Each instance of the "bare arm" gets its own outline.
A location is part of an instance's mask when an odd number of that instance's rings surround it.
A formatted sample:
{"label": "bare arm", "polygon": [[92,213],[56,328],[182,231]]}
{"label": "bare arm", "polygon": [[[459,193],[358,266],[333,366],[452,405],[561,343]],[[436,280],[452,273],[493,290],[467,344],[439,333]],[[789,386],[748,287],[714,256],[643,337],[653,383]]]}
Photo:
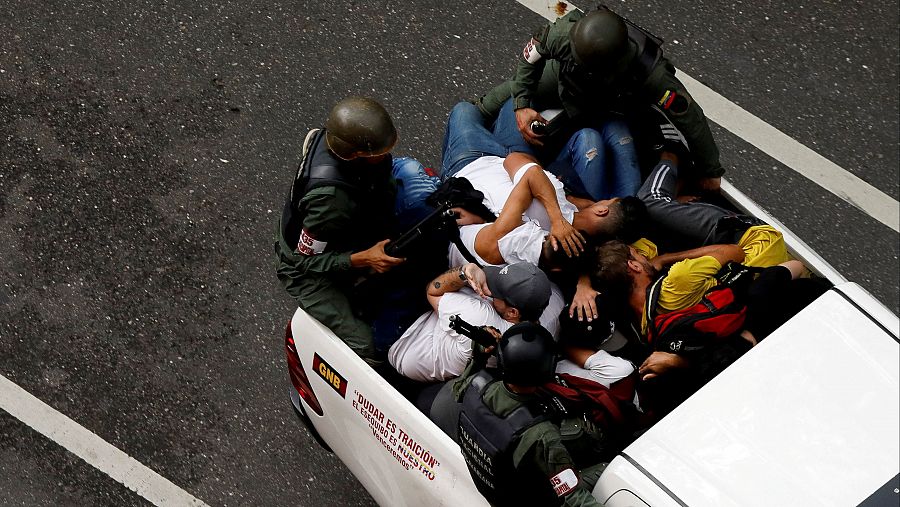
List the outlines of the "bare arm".
{"label": "bare arm", "polygon": [[[527,168],[519,184],[527,183],[532,198],[537,200],[543,205],[552,221],[564,221],[556,196],[556,191],[540,165]],[[504,161],[504,167],[509,175],[511,180],[515,178],[516,173],[525,165],[529,163],[537,163],[536,159],[530,155],[516,152],[509,155]],[[524,212],[530,204],[530,199],[525,205],[520,214]]]}
{"label": "bare arm", "polygon": [[707,256],[715,258],[722,266],[731,261],[736,262],[743,262],[745,255],[742,249],[736,245],[726,244],[720,244],[716,245],[710,245],[685,251],[672,253],[663,254],[656,257],[650,262],[658,269],[671,265],[682,260],[691,259]]}
{"label": "bare arm", "polygon": [[475,245],[476,253],[488,262],[495,264],[500,264],[505,262],[500,253],[498,244],[499,240],[514,229],[522,225],[522,215],[528,208],[533,199],[532,190],[527,180],[527,174],[513,189],[496,221],[482,228],[476,236]]}
{"label": "bare arm", "polygon": [[564,356],[579,367],[584,368],[587,361],[595,352],[593,349],[570,346],[564,348]]}
{"label": "bare arm", "polygon": [[[518,153],[512,153],[504,161],[504,166],[512,180],[520,170],[526,171],[522,176],[517,186],[525,184],[528,188],[529,200],[525,195],[519,196],[522,200],[514,204],[517,213],[522,205],[520,214],[525,212],[533,199],[541,203],[550,218],[550,238],[552,247],[556,250],[560,245],[569,257],[576,256],[583,250],[584,238],[563,216],[557,198],[556,190],[541,166],[537,165],[522,169],[522,167],[530,163],[536,163],[534,158],[528,154]],[[508,199],[506,207],[511,204]]]}
{"label": "bare arm", "polygon": [[434,311],[437,311],[440,299],[445,293],[458,291],[466,286],[470,286],[478,294],[483,297],[490,296],[490,292],[487,288],[485,274],[478,266],[472,263],[470,263],[458,268],[453,268],[443,273],[430,282],[426,288],[426,296]]}

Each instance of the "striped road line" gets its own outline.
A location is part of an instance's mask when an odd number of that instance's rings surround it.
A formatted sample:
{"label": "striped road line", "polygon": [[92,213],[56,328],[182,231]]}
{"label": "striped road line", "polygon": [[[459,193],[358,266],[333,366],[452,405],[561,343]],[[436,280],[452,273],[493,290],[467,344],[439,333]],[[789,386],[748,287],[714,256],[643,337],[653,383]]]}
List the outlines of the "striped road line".
{"label": "striped road line", "polygon": [[[769,156],[895,231],[900,233],[900,203],[886,194],[735,104],[682,71],[678,69],[678,76],[690,93],[702,107],[708,118]],[[572,4],[550,0],[516,0],[522,5],[551,21],[577,7]]]}
{"label": "striped road line", "polygon": [[0,374],[0,408],[41,434],[65,448],[95,468],[101,471],[155,505],[162,506],[206,506],[206,504],[82,426],[38,399],[5,377]]}

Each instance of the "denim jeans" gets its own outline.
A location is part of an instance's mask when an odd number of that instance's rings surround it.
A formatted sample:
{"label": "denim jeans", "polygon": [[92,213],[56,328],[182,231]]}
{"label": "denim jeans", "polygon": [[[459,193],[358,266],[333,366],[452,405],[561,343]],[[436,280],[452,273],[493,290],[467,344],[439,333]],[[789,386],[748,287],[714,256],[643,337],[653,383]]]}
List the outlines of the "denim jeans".
{"label": "denim jeans", "polygon": [[637,154],[628,128],[624,121],[614,120],[602,123],[599,131],[591,128],[579,129],[567,142],[557,157],[547,169],[558,177],[575,194],[596,201],[619,197],[635,195],[641,184],[641,180]]}
{"label": "denim jeans", "polygon": [[435,191],[440,182],[440,178],[433,174],[433,171],[426,169],[418,160],[408,157],[393,158],[392,167],[392,175],[396,183],[397,191],[395,205],[395,213],[400,233],[404,232],[426,217],[433,209],[424,202],[426,198]]}
{"label": "denim jeans", "polygon": [[446,179],[452,176],[468,164],[483,156],[490,156],[505,157],[513,152],[529,150],[527,143],[519,135],[516,143],[503,138],[507,144],[503,144],[485,124],[485,120],[477,106],[467,102],[460,102],[452,110],[448,119],[442,151],[441,179]]}
{"label": "denim jeans", "polygon": [[585,128],[575,131],[555,157],[548,157],[525,142],[518,129],[511,98],[503,106],[493,127],[493,133],[497,142],[513,151],[520,151],[531,154],[548,164],[546,169],[558,177],[573,194],[596,201],[610,198],[634,195],[640,187],[641,181],[638,159],[632,136],[626,123],[620,120],[606,120],[591,128]]}

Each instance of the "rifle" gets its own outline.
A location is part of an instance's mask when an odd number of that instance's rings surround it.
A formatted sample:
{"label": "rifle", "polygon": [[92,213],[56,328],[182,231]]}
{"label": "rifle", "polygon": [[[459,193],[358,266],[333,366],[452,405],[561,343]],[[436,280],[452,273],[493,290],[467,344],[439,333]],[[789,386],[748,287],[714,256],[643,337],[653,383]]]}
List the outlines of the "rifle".
{"label": "rifle", "polygon": [[450,210],[451,206],[449,202],[443,202],[432,212],[421,221],[396,239],[386,244],[384,249],[386,254],[393,257],[405,257],[411,247],[430,230],[436,230],[449,225],[456,226],[455,221],[458,217],[457,213]]}
{"label": "rifle", "polygon": [[453,315],[449,317],[450,324],[450,328],[458,333],[471,339],[475,342],[486,348],[496,346],[498,342],[489,332],[482,327],[478,327],[471,324],[462,319],[459,315]]}

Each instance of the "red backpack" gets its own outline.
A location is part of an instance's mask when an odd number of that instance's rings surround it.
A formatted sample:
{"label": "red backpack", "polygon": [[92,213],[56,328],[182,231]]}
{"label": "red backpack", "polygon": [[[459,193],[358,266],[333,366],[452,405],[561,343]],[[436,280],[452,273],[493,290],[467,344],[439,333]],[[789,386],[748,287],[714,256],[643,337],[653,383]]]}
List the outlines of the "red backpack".
{"label": "red backpack", "polygon": [[638,411],[633,403],[637,381],[637,376],[636,372],[613,383],[609,388],[596,381],[565,373],[556,375],[554,381],[544,384],[542,388],[551,393],[559,400],[568,412],[584,413],[591,420],[607,430],[622,427],[632,426]]}
{"label": "red backpack", "polygon": [[699,351],[720,339],[730,336],[741,331],[746,317],[747,307],[744,299],[747,289],[755,274],[763,269],[750,267],[738,263],[728,262],[717,275],[719,283],[707,291],[699,302],[687,308],[661,314],[656,311],[662,287],[664,275],[649,287],[645,312],[649,328],[646,341],[654,350],[675,353],[688,354]]}

